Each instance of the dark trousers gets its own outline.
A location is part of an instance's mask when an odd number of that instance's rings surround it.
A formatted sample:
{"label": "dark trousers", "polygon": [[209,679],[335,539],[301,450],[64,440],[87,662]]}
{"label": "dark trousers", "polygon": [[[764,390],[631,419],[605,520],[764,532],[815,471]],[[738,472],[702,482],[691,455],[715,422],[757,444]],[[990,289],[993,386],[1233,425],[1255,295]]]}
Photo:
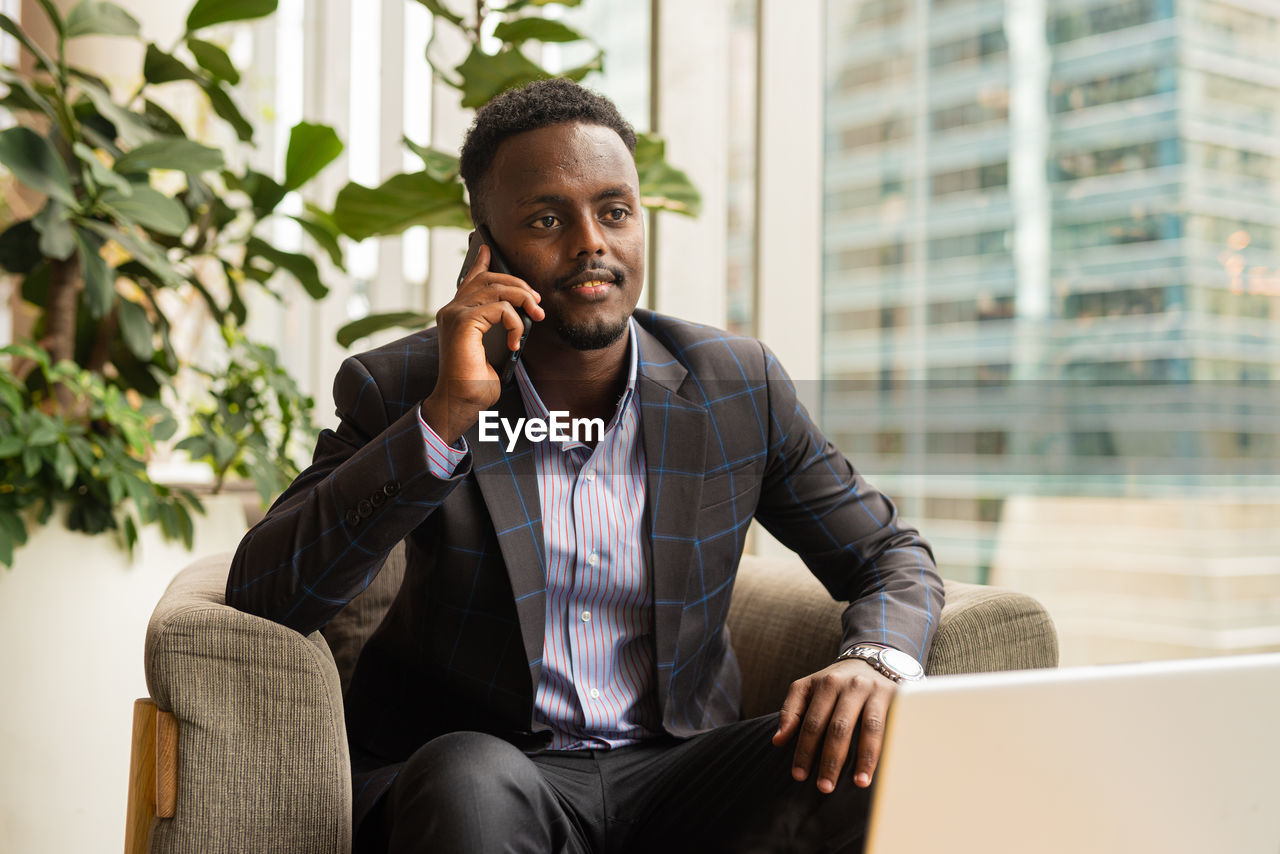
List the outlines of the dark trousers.
{"label": "dark trousers", "polygon": [[795,741],[779,749],[771,743],[778,715],[770,715],[718,728],[685,741],[669,740],[607,750],[549,751],[529,756],[494,736],[462,731],[433,739],[412,756],[385,795],[357,829],[355,852],[403,854],[518,852],[592,854],[631,852],[841,852],[861,852],[868,811],[869,791],[854,786],[847,766],[830,796],[818,793],[813,775],[804,783],[793,782],[790,771]]}

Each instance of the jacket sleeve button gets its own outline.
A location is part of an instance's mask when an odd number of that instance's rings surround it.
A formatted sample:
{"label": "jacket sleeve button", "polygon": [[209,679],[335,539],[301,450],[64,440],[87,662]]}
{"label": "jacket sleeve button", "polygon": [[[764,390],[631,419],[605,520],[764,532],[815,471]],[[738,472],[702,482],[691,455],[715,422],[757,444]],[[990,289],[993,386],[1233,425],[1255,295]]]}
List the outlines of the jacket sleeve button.
{"label": "jacket sleeve button", "polygon": [[386,502],[387,498],[382,491],[376,491],[370,495],[369,499],[373,507],[380,507]]}
{"label": "jacket sleeve button", "polygon": [[366,500],[361,500],[357,505],[357,512],[360,518],[366,518],[371,515],[373,511],[373,507],[370,501]]}
{"label": "jacket sleeve button", "polygon": [[397,481],[393,480],[385,484],[382,491],[389,497],[395,496],[400,491],[400,485]]}
{"label": "jacket sleeve button", "polygon": [[362,518],[355,510],[347,511],[345,518],[348,525],[352,527],[357,527],[360,523]]}

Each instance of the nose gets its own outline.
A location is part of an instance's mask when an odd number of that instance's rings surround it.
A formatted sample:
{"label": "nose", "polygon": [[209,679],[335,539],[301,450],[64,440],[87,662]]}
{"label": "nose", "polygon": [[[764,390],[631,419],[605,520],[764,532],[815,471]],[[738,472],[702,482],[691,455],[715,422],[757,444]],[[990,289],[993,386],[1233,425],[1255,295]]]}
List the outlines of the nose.
{"label": "nose", "polygon": [[605,254],[606,246],[603,227],[592,215],[580,218],[580,224],[574,236],[577,246],[575,256],[579,257]]}

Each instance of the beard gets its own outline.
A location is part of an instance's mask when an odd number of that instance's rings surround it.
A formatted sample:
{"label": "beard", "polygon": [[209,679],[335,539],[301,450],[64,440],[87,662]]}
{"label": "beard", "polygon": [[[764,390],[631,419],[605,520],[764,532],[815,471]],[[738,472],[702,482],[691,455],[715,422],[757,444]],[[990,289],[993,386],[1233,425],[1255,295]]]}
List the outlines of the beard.
{"label": "beard", "polygon": [[556,334],[572,348],[581,351],[589,351],[605,349],[621,338],[628,328],[628,318],[624,317],[616,322],[602,321],[573,324],[558,316],[554,321]]}
{"label": "beard", "polygon": [[[627,331],[629,318],[624,316],[616,320],[598,318],[583,322],[571,322],[557,313],[550,317],[557,335],[572,348],[579,351],[590,351],[604,349],[618,341]],[[556,288],[565,287],[570,280],[588,270],[607,270],[612,274],[615,287],[621,288],[625,286],[626,274],[623,270],[616,267],[608,267],[602,264],[587,264],[580,269],[556,282]]]}

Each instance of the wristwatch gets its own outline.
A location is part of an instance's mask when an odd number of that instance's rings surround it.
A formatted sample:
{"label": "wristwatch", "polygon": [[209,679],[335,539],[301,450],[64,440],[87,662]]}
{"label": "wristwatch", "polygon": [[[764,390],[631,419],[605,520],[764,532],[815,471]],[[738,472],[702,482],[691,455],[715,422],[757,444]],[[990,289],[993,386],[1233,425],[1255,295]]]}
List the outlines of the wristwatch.
{"label": "wristwatch", "polygon": [[883,645],[868,643],[860,643],[841,653],[836,660],[859,659],[865,661],[882,674],[898,683],[918,682],[924,680],[924,672],[922,667],[914,658],[899,650]]}

